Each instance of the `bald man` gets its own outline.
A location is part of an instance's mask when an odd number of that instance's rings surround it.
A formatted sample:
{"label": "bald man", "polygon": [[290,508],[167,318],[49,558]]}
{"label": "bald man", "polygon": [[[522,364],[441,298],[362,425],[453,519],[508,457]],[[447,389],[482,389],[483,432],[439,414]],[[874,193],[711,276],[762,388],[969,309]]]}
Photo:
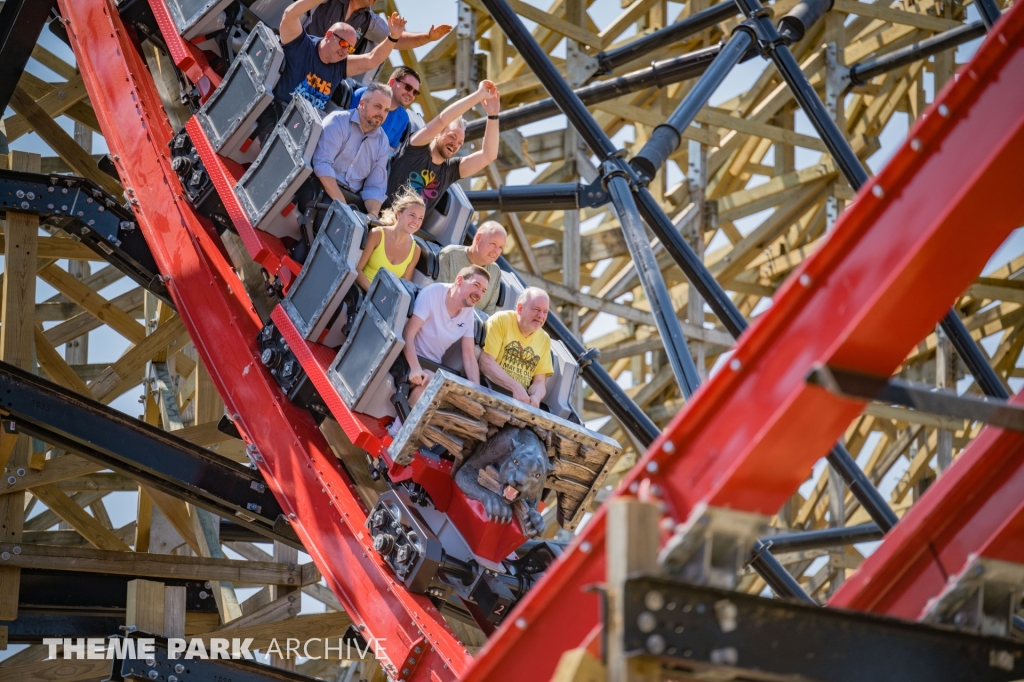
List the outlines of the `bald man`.
{"label": "bald man", "polygon": [[536,287],[527,287],[518,298],[515,311],[502,311],[491,316],[486,323],[486,336],[484,348],[479,357],[479,371],[497,385],[510,391],[514,399],[538,408],[545,395],[547,377],[554,373],[551,352],[551,341],[549,336],[542,328],[547,318],[550,302],[546,292]]}
{"label": "bald man", "polygon": [[359,38],[355,30],[346,23],[334,23],[323,36],[310,35],[303,30],[301,23],[302,16],[326,0],[298,0],[286,8],[281,20],[279,32],[285,58],[284,69],[273,91],[275,100],[257,120],[257,132],[262,144],[269,137],[277,121],[294,96],[298,95],[309,101],[317,110],[323,110],[338,84],[348,76],[352,76],[376,69],[385,61],[404,31],[406,20],[394,12],[388,20],[389,37],[367,54],[361,55],[351,54]]}
{"label": "bald man", "polygon": [[505,229],[498,222],[488,221],[480,225],[470,246],[452,245],[446,247],[439,253],[440,268],[438,282],[452,282],[461,270],[472,264],[483,268],[488,272],[489,282],[487,291],[475,307],[491,316],[496,310],[498,293],[500,288],[501,271],[495,261],[501,256],[507,238]]}

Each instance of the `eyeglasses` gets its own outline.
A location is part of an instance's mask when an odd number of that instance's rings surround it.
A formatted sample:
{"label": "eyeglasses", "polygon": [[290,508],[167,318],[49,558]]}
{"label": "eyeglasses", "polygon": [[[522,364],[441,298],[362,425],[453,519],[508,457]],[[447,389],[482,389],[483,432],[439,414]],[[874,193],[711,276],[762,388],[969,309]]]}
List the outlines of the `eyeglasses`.
{"label": "eyeglasses", "polygon": [[420,91],[412,86],[408,83],[404,81],[396,81],[398,85],[402,85],[407,92],[411,92],[415,97],[419,97]]}
{"label": "eyeglasses", "polygon": [[348,41],[335,32],[332,32],[332,35],[338,40],[340,48],[347,49],[349,54],[355,53],[355,45],[348,43]]}

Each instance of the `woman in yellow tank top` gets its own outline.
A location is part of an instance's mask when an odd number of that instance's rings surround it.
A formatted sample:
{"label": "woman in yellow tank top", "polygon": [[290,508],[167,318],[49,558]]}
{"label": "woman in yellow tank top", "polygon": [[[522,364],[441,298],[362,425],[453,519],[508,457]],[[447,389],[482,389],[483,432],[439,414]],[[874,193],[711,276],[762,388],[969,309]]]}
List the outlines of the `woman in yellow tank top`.
{"label": "woman in yellow tank top", "polygon": [[381,219],[385,224],[372,230],[368,236],[366,246],[363,251],[357,266],[357,283],[364,291],[368,291],[372,281],[381,267],[386,268],[401,278],[410,280],[420,255],[420,249],[411,236],[419,229],[423,221],[425,212],[425,204],[418,194],[407,188],[403,188],[390,207],[382,214]]}

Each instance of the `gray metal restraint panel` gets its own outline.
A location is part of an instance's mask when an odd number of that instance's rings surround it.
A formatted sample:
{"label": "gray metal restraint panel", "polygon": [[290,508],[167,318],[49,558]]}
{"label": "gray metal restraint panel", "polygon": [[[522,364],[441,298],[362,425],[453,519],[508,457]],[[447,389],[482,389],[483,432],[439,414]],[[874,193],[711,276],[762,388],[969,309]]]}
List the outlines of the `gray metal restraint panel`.
{"label": "gray metal restraint panel", "polygon": [[322,131],[320,116],[310,103],[301,97],[293,97],[256,160],[236,185],[235,192],[253,227],[280,237],[300,238],[299,213],[292,201],[301,184],[312,174],[311,159]]}
{"label": "gray metal restraint panel", "polygon": [[179,34],[184,38],[188,40],[222,28],[221,12],[231,4],[232,0],[166,0],[166,4]]}
{"label": "gray metal restraint panel", "polygon": [[302,270],[299,276],[281,305],[306,339],[333,347],[339,346],[344,341],[340,330],[349,316],[342,308],[344,300],[356,280],[358,262],[366,243],[367,231],[365,221],[347,205],[335,199],[328,210]]}
{"label": "gray metal restraint panel", "polygon": [[331,366],[329,373],[332,383],[348,406],[357,411],[377,416],[376,412],[395,413],[388,399],[395,388],[389,370],[404,348],[403,331],[409,317],[415,294],[415,285],[400,278],[382,267],[378,272],[353,324],[352,330]]}
{"label": "gray metal restraint panel", "polygon": [[284,60],[283,49],[276,35],[262,22],[256,25],[218,87],[196,115],[216,153],[241,163],[250,163],[256,156],[259,146],[248,140],[255,130],[258,117],[273,100],[273,89],[280,75]]}

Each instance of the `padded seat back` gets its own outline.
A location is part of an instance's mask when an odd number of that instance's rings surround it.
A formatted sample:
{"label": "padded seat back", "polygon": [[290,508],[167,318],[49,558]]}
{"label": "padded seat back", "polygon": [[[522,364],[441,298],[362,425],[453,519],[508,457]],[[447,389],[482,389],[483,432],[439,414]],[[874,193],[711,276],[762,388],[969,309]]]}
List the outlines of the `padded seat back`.
{"label": "padded seat back", "polygon": [[377,273],[353,323],[351,331],[328,370],[328,376],[341,397],[351,409],[378,418],[397,415],[390,399],[394,392],[394,382],[389,370],[404,348],[403,330],[411,314],[417,287],[382,268]]}
{"label": "padded seat back", "polygon": [[302,270],[281,305],[306,339],[332,347],[338,347],[344,341],[341,331],[348,317],[342,310],[344,299],[356,280],[358,262],[366,242],[367,228],[364,218],[339,200],[334,200],[328,210]]}
{"label": "padded seat back", "polygon": [[454,244],[462,244],[473,214],[474,210],[460,185],[454,184],[446,192],[426,216],[421,228],[443,246]]}
{"label": "padded seat back", "polygon": [[250,138],[256,129],[258,118],[273,101],[273,89],[279,78],[284,62],[284,51],[277,36],[261,21],[251,32],[220,84],[196,115],[197,119],[217,153],[242,164],[253,162],[257,155],[260,146]]}
{"label": "padded seat back", "polygon": [[310,103],[301,97],[293,97],[256,160],[237,183],[235,192],[250,221],[254,227],[279,237],[301,238],[299,219],[301,213],[295,205],[294,198],[299,188],[312,173],[311,160],[322,131],[321,119]]}

